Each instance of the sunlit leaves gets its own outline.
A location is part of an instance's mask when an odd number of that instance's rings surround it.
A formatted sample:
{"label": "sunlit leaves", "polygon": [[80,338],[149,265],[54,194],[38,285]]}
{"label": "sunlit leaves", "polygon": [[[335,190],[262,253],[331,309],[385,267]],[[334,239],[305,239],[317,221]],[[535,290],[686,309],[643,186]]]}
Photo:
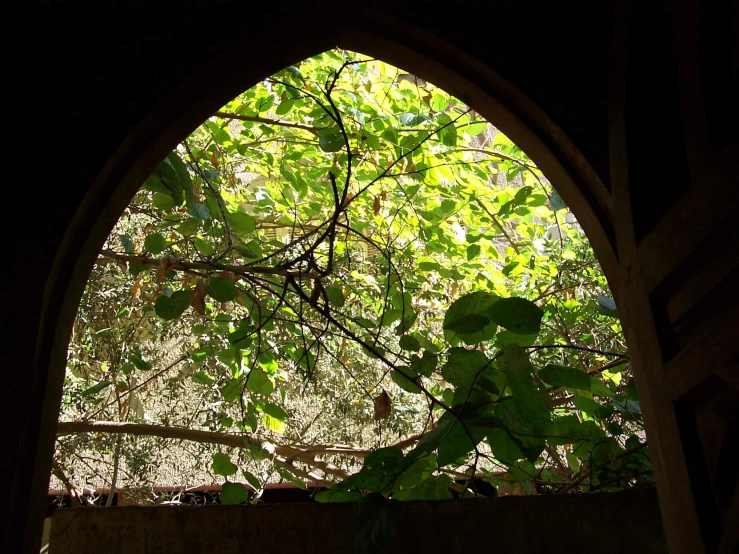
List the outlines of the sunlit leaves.
{"label": "sunlit leaves", "polygon": [[213,376],[208,373],[204,371],[197,371],[192,376],[192,380],[196,383],[209,386],[215,384],[217,380]]}
{"label": "sunlit leaves", "polygon": [[227,212],[226,217],[232,231],[243,237],[245,237],[254,232],[256,227],[256,222],[253,217],[243,212],[234,212],[236,213]]}
{"label": "sunlit leaves", "polygon": [[94,385],[86,389],[81,392],[81,396],[90,396],[94,395],[111,386],[113,382],[109,380],[105,380]]}
{"label": "sunlit leaves", "polygon": [[284,434],[286,428],[286,424],[284,420],[279,419],[269,414],[265,413],[262,418],[264,424],[269,430],[278,434]]}
{"label": "sunlit leaves", "polygon": [[248,374],[246,385],[249,391],[265,396],[269,396],[274,389],[274,386],[268,375],[260,369],[254,369]]}
{"label": "sunlit leaves", "polygon": [[[117,338],[123,354],[78,388],[85,403],[98,402],[115,386],[132,387],[139,371],[169,366],[161,361],[181,342],[185,363],[165,375],[175,392],[207,400],[195,417],[166,420],[172,424],[197,425],[288,443],[280,434],[367,446],[365,432],[379,391],[388,391],[392,406],[381,423],[381,440],[391,444],[425,429],[414,450],[382,449],[368,457],[362,470],[316,498],[320,501],[354,501],[371,491],[401,499],[447,499],[454,484],[438,467],[490,464],[477,451],[489,448],[511,478],[523,483],[576,478],[549,472],[554,462],[541,452],[555,445],[570,468],[590,467],[591,454],[606,463],[617,449],[605,439],[632,432],[641,417],[627,366],[623,377],[602,370],[603,356],[563,347],[578,344],[601,350],[619,350],[619,321],[597,315],[616,315],[603,279],[577,225],[561,213],[566,207],[541,173],[518,147],[447,93],[376,60],[344,66],[328,99],[327,88],[350,53],[333,51],[308,59],[243,93],[179,145],[153,172],[107,245],[119,255],[155,257],[159,266],[120,261],[97,269],[103,278],[88,286],[126,306],[87,312],[93,321],[102,312],[124,314],[114,321],[99,321],[75,337],[89,351],[75,357],[76,364],[103,357],[96,343]],[[237,504],[247,500],[244,486],[226,482],[220,502]],[[219,457],[211,468],[222,475],[234,475],[234,464]],[[243,445],[250,461],[270,456],[256,444]],[[303,482],[281,466],[278,477]],[[254,489],[265,485],[253,475],[244,473]],[[136,321],[133,332],[122,329],[126,320]],[[120,417],[111,407],[105,417]]]}
{"label": "sunlit leaves", "polygon": [[437,119],[440,126],[438,134],[440,140],[445,146],[453,147],[457,145],[457,132],[450,116],[446,114],[440,114]]}
{"label": "sunlit leaves", "polygon": [[245,486],[239,483],[226,482],[222,486],[219,496],[220,503],[224,505],[236,505],[241,504],[247,501],[249,497],[249,493]]}
{"label": "sunlit leaves", "polygon": [[433,111],[440,112],[445,111],[447,108],[449,103],[448,98],[444,95],[439,93],[435,93],[431,98],[430,103],[430,107]]}
{"label": "sunlit leaves", "polygon": [[234,475],[238,469],[236,465],[232,463],[228,455],[221,453],[215,453],[212,458],[212,469],[215,474],[226,476]]}

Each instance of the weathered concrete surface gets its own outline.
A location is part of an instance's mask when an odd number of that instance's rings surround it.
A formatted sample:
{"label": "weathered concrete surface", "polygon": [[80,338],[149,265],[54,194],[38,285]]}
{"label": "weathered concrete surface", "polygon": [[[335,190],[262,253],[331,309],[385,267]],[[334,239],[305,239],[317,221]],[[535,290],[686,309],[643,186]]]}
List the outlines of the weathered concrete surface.
{"label": "weathered concrete surface", "polygon": [[[386,553],[421,552],[425,554],[444,553],[488,553],[522,554],[539,553],[646,554],[667,552],[655,490],[640,490],[586,495],[519,497],[473,500],[403,503],[397,535],[381,552]],[[139,554],[151,552],[174,553],[324,554],[360,552],[354,504],[312,504],[249,506],[80,508],[56,511],[52,518],[50,554],[75,554],[110,552]]]}

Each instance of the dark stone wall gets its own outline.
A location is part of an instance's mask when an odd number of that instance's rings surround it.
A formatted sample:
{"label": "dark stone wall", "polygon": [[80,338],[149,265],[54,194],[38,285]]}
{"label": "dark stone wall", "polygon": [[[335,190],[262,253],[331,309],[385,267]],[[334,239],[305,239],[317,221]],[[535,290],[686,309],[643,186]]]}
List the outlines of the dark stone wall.
{"label": "dark stone wall", "polygon": [[[482,500],[411,502],[400,503],[400,512],[394,521],[397,530],[394,539],[373,552],[394,553],[422,552],[426,554],[469,552],[519,554],[543,553],[554,554],[621,554],[626,553],[655,554],[667,552],[655,490],[646,490],[553,497],[511,497]],[[194,554],[216,552],[226,554],[248,552],[253,553],[350,554],[356,552],[370,552],[366,538],[361,532],[355,504],[278,504],[255,506],[140,507],[59,510],[53,515],[50,542],[50,554],[83,554],[103,551],[136,554],[159,552]]]}
{"label": "dark stone wall", "polygon": [[[735,284],[738,270],[739,150],[738,125],[739,9],[731,1],[593,0],[406,0],[320,0],[249,3],[232,0],[124,1],[66,0],[2,9],[6,58],[3,212],[6,232],[0,264],[2,371],[3,454],[0,458],[0,516],[3,552],[36,552],[41,530],[70,323],[97,251],[133,193],[166,152],[229,98],[284,66],[353,39],[354,28],[364,32],[364,44],[389,39],[415,53],[416,74],[433,81],[448,69],[444,86],[452,91],[456,74],[484,92],[475,97],[487,110],[515,120],[549,174],[588,232],[622,311],[644,413],[670,549],[693,554],[712,545],[732,551],[739,543],[735,524],[739,492],[729,501],[719,494],[695,495],[695,468],[727,467],[724,457],[697,462],[687,455],[674,407],[695,387],[719,374],[722,385],[710,395],[739,391],[738,293]],[[716,503],[722,539],[711,538],[713,526],[699,525],[697,513]],[[699,419],[719,402],[689,403],[689,418]],[[470,519],[491,544],[505,533],[489,532],[486,518]],[[715,435],[700,421],[694,426],[702,444]],[[736,433],[725,433],[723,452],[736,452]],[[525,530],[526,540],[540,540],[554,533],[539,533],[533,524]],[[737,406],[715,416],[735,425]],[[717,492],[725,479],[705,478]],[[627,521],[628,509],[615,520]]]}

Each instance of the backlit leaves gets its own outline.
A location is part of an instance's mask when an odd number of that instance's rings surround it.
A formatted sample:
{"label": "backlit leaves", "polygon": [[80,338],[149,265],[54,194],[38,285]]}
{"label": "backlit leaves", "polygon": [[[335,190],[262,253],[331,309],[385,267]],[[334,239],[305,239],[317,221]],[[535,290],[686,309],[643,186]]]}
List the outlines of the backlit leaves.
{"label": "backlit leaves", "polygon": [[[381,448],[366,458],[363,469],[316,498],[320,501],[354,501],[373,493],[404,499],[448,499],[457,486],[439,468],[490,470],[489,459],[477,454],[490,447],[496,463],[525,488],[535,481],[575,480],[561,467],[582,468],[610,460],[641,418],[627,366],[600,372],[609,357],[594,352],[622,349],[619,324],[612,300],[579,227],[561,212],[567,208],[542,174],[516,145],[447,93],[379,61],[342,64],[359,56],[336,50],[302,62],[241,94],[180,144],[154,170],[106,246],[118,259],[104,256],[87,288],[105,308],[86,307],[70,352],[70,367],[93,367],[97,374],[74,381],[67,405],[103,405],[103,395],[137,388],[139,372],[168,367],[181,354],[183,358],[149,386],[181,408],[189,395],[205,401],[197,415],[167,414],[166,423],[237,432],[282,444],[343,432],[338,442],[367,446],[365,430],[374,425],[383,446],[422,432],[413,449]],[[225,483],[220,501],[239,505],[249,496],[242,484]],[[245,458],[269,462],[271,446],[246,443]],[[235,465],[220,453],[210,468],[219,475],[235,475]],[[378,502],[368,533],[382,536],[385,506]],[[303,484],[286,466],[279,466],[278,477]],[[547,445],[561,449],[562,467],[547,454]],[[104,415],[113,420],[123,416],[111,406]],[[155,258],[148,266],[124,256]],[[246,471],[251,487],[265,484]],[[102,364],[108,350],[118,357]],[[601,466],[589,479],[601,479]]]}

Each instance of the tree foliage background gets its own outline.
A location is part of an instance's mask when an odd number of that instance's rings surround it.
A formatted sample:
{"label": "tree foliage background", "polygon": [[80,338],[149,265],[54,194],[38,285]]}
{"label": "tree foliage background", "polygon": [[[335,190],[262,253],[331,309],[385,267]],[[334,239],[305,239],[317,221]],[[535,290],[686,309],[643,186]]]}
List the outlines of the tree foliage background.
{"label": "tree foliage background", "polygon": [[320,501],[355,500],[370,492],[397,499],[437,499],[473,495],[480,479],[494,485],[501,495],[621,489],[652,481],[638,402],[617,315],[604,278],[583,233],[549,182],[519,148],[471,109],[433,85],[382,62],[344,51],[330,51],[279,72],[231,101],[180,144],[147,179],[109,237],[90,276],[71,338],[52,482],[75,493],[85,488],[222,483],[221,503],[255,501],[267,483],[284,479],[328,488],[316,496]]}

